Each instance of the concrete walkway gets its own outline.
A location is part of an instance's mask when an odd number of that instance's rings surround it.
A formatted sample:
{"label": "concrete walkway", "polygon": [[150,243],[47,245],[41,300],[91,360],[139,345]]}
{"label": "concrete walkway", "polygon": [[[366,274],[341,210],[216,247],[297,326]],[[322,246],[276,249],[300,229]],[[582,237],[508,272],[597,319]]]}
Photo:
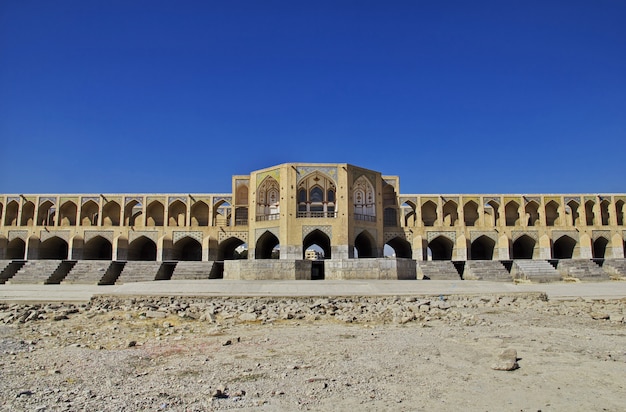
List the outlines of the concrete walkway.
{"label": "concrete walkway", "polygon": [[136,295],[169,296],[385,296],[473,294],[545,292],[550,299],[570,299],[579,297],[595,299],[615,299],[626,298],[626,282],[614,281],[591,283],[570,283],[518,284],[498,282],[450,280],[406,281],[368,281],[364,280],[342,281],[232,281],[215,279],[186,281],[180,280],[141,282],[109,286],[87,285],[16,285],[8,284],[0,285],[0,302],[14,303],[55,302],[85,302],[95,295],[110,295],[127,296]]}

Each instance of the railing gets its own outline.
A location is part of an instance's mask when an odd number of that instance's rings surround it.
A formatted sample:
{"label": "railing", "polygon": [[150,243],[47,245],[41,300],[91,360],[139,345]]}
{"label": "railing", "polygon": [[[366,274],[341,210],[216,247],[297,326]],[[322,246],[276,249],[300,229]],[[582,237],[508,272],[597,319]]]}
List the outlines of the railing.
{"label": "railing", "polygon": [[318,211],[315,212],[311,211],[298,211],[297,214],[297,218],[334,218],[338,215],[336,211]]}
{"label": "railing", "polygon": [[235,222],[235,226],[247,226],[248,224],[248,223],[247,219],[236,219]]}
{"label": "railing", "polygon": [[366,215],[360,214],[356,214],[355,212],[354,217],[355,220],[370,222],[375,222],[376,220],[376,216]]}
{"label": "railing", "polygon": [[256,221],[266,221],[279,220],[280,216],[279,212],[275,214],[257,215],[256,217]]}

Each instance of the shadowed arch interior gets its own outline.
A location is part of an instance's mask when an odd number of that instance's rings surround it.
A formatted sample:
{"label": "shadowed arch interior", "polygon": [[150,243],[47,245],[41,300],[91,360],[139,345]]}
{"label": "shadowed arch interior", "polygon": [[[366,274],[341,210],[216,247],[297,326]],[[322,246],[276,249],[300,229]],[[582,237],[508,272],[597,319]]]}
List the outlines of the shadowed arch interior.
{"label": "shadowed arch interior", "polygon": [[187,236],[177,241],[173,246],[173,259],[181,261],[202,261],[202,245],[197,240]]}
{"label": "shadowed arch interior", "polygon": [[470,250],[470,254],[471,260],[492,260],[495,246],[495,241],[487,236],[482,235],[472,242]]}
{"label": "shadowed arch interior", "polygon": [[571,259],[577,242],[572,238],[566,235],[556,240],[553,245],[553,259]]}
{"label": "shadowed arch interior", "polygon": [[323,251],[325,259],[331,259],[331,243],[330,239],[327,234],[318,229],[315,229],[306,236],[303,241],[303,258],[304,260],[304,255],[307,249],[314,245],[319,246]]}
{"label": "shadowed arch interior", "polygon": [[103,226],[120,226],[120,214],[121,210],[120,206],[117,202],[111,201],[103,205],[103,217],[102,222]]}
{"label": "shadowed arch interior", "polygon": [[155,261],[156,259],[157,250],[155,242],[145,236],[141,236],[130,243],[128,249],[128,260],[135,261]]}
{"label": "shadowed arch interior", "polygon": [[394,237],[387,242],[387,245],[393,249],[395,254],[395,258],[403,258],[412,259],[412,251],[411,244],[405,239],[398,237]]}
{"label": "shadowed arch interior", "polygon": [[448,238],[444,236],[439,236],[429,242],[428,247],[431,251],[432,255],[432,260],[451,260],[454,245],[453,241]]}
{"label": "shadowed arch interior", "polygon": [[111,260],[112,256],[112,246],[110,241],[100,236],[96,236],[84,244],[83,253],[83,258],[87,260]]}
{"label": "shadowed arch interior", "polygon": [[606,238],[602,237],[597,238],[593,243],[593,258],[601,259],[605,257],[606,251],[607,246],[609,242]]}
{"label": "shadowed arch interior", "polygon": [[19,238],[16,238],[8,242],[6,253],[6,259],[20,259],[20,260],[25,258],[25,241]]}
{"label": "shadowed arch interior", "polygon": [[58,237],[55,236],[50,238],[45,241],[40,243],[39,250],[39,259],[55,259],[60,260],[67,259],[68,255],[68,245],[66,241]]}
{"label": "shadowed arch interior", "polygon": [[229,238],[224,240],[219,244],[218,249],[218,254],[217,259],[218,261],[229,260],[233,260],[237,258],[235,252],[237,248],[245,243],[244,241],[238,238],[234,237]]}
{"label": "shadowed arch interior", "polygon": [[536,241],[529,236],[523,235],[517,239],[513,242],[512,253],[512,259],[532,259],[533,257],[534,249]]}
{"label": "shadowed arch interior", "polygon": [[359,258],[375,258],[376,254],[375,241],[369,232],[363,231],[356,237],[354,245],[356,249]]}
{"label": "shadowed arch interior", "polygon": [[266,231],[258,240],[256,244],[255,251],[255,259],[266,259],[279,258],[279,253],[272,253],[279,245],[279,240],[272,232]]}

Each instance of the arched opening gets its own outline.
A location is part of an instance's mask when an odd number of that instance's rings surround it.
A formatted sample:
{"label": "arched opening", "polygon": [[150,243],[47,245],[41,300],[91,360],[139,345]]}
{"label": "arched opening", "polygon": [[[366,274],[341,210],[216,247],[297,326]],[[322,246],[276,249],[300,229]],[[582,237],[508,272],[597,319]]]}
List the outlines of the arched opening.
{"label": "arched opening", "polygon": [[359,258],[373,258],[377,257],[376,248],[376,244],[375,240],[372,236],[368,231],[362,231],[355,239],[354,246],[356,250],[357,256]]}
{"label": "arched opening", "polygon": [[451,260],[453,251],[454,244],[452,240],[444,236],[439,236],[428,243],[428,250],[429,248],[432,260]]}
{"label": "arched opening", "polygon": [[473,201],[470,201],[465,204],[463,209],[464,219],[465,226],[475,226],[475,225],[479,218],[478,207],[477,203]]}
{"label": "arched opening", "polygon": [[486,225],[497,226],[500,224],[499,213],[499,208],[500,206],[495,200],[491,200],[484,205],[485,221]]}
{"label": "arched opening", "polygon": [[535,226],[538,224],[539,218],[539,206],[535,201],[531,201],[526,205],[525,210],[527,221],[527,226]]}
{"label": "arched opening", "polygon": [[318,218],[335,217],[336,203],[335,195],[336,191],[336,187],[334,181],[328,176],[318,171],[316,171],[307,175],[299,180],[297,190],[297,217],[302,218]]}
{"label": "arched opening", "polygon": [[248,205],[248,186],[246,185],[241,185],[237,187],[236,196],[236,204],[239,205]]}
{"label": "arched opening", "polygon": [[92,200],[90,200],[83,204],[81,209],[80,220],[80,224],[83,226],[97,226],[98,222],[99,205]]}
{"label": "arched opening", "polygon": [[185,237],[175,242],[173,249],[173,259],[180,261],[202,261],[202,245],[195,239],[189,237]]}
{"label": "arched opening", "polygon": [[519,221],[519,204],[514,201],[509,201],[505,207],[505,212],[506,226],[516,226]]}
{"label": "arched opening", "polygon": [[12,201],[7,204],[5,217],[4,224],[6,226],[17,226],[18,222],[18,217],[19,205],[17,201]]}
{"label": "arched opening", "polygon": [[124,220],[125,226],[143,226],[143,222],[142,222],[140,217],[143,213],[143,204],[136,200],[132,200],[127,203],[124,209]]}
{"label": "arched opening", "polygon": [[120,212],[121,210],[120,205],[116,202],[112,201],[106,203],[103,207],[103,218],[102,222],[103,226],[120,226]]}
{"label": "arched opening", "polygon": [[412,259],[412,248],[410,243],[405,239],[398,237],[394,237],[387,242],[385,246],[387,246],[393,250],[393,255],[397,258],[401,258]]}
{"label": "arched opening", "polygon": [[553,259],[572,259],[573,257],[575,247],[577,242],[572,238],[566,235],[562,236],[553,243]]}
{"label": "arched opening", "polygon": [[303,259],[306,259],[306,252],[308,249],[313,248],[316,250],[320,249],[322,253],[324,259],[331,259],[331,243],[330,239],[327,234],[318,229],[316,229],[306,235],[306,236],[303,240]]}
{"label": "arched opening", "polygon": [[176,200],[170,204],[168,211],[168,226],[186,226],[186,206],[181,200]]}
{"label": "arched opening", "polygon": [[[242,259],[247,259],[248,255],[247,246],[245,242],[237,237],[231,237],[221,242],[218,247],[218,252],[217,261],[229,260]],[[242,246],[246,246],[244,249]]]}
{"label": "arched opening", "polygon": [[492,260],[496,242],[488,236],[482,235],[475,240],[471,243],[470,252],[470,256],[471,260]]}
{"label": "arched opening", "polygon": [[609,225],[609,201],[605,200],[602,200],[600,204],[601,220],[601,224],[604,226]]}
{"label": "arched opening", "polygon": [[532,259],[533,257],[536,241],[528,235],[522,235],[517,239],[513,242],[512,253],[512,259]]}
{"label": "arched opening", "polygon": [[546,221],[546,226],[554,226],[559,224],[559,219],[560,215],[558,211],[558,204],[554,201],[550,201],[545,205]]}
{"label": "arched opening", "polygon": [[86,260],[112,260],[112,245],[110,241],[100,236],[96,236],[84,244],[83,253],[83,258]]}
{"label": "arched opening", "polygon": [[76,226],[77,206],[75,203],[71,201],[67,201],[60,207],[59,212],[59,226]]}
{"label": "arched opening", "polygon": [[29,201],[25,202],[22,206],[22,213],[20,225],[23,226],[32,226],[34,223],[34,217],[35,207],[33,203]]}
{"label": "arched opening", "polygon": [[279,240],[272,232],[266,231],[258,240],[256,244],[255,251],[255,259],[279,259],[280,255],[280,247]]}
{"label": "arched opening", "polygon": [[573,200],[570,200],[567,204],[569,210],[566,209],[566,214],[567,212],[570,216],[569,221],[571,225],[576,225],[580,224],[580,218],[578,210],[579,206],[579,203]]}
{"label": "arched opening", "polygon": [[279,218],[280,210],[280,186],[277,180],[271,176],[267,176],[260,184],[257,190],[257,201],[256,218],[258,221],[269,220],[275,220]]}
{"label": "arched opening", "polygon": [[388,207],[384,209],[383,216],[383,223],[385,227],[394,227],[398,226],[397,212],[395,208],[393,207]]}
{"label": "arched opening", "polygon": [[191,226],[208,226],[209,220],[209,208],[207,204],[203,201],[195,202],[191,208]]}
{"label": "arched opening", "polygon": [[590,200],[586,202],[585,203],[586,224],[588,226],[593,226],[595,221],[595,215],[593,211],[594,206],[594,202]]}
{"label": "arched opening", "polygon": [[37,224],[40,226],[53,226],[56,212],[54,205],[51,201],[45,201],[38,207],[37,220]]}
{"label": "arched opening", "polygon": [[619,200],[615,203],[616,213],[616,217],[617,225],[623,226],[624,224],[624,205],[625,201]]}
{"label": "arched opening", "polygon": [[413,202],[407,201],[402,204],[402,213],[404,217],[404,223],[405,227],[415,226],[416,220],[416,207]]}
{"label": "arched opening", "polygon": [[221,200],[214,205],[213,214],[213,226],[230,226],[231,214],[232,209],[230,203],[224,200]]}
{"label": "arched opening", "polygon": [[605,258],[606,250],[607,246],[609,242],[606,238],[602,237],[597,238],[593,243],[593,258],[601,259]]}
{"label": "arched opening", "polygon": [[157,252],[157,248],[155,242],[145,236],[141,236],[134,240],[129,244],[128,249],[128,261],[156,261]]}
{"label": "arched opening", "polygon": [[433,202],[429,200],[422,205],[421,209],[422,219],[424,226],[433,226],[437,220],[437,205]]}
{"label": "arched opening", "polygon": [[25,241],[19,238],[16,238],[8,242],[6,253],[6,259],[16,259],[20,260],[25,259]]}
{"label": "arched opening", "polygon": [[458,219],[458,206],[456,202],[452,201],[447,201],[443,207],[443,226],[455,226]]}
{"label": "arched opening", "polygon": [[238,226],[247,226],[248,224],[248,207],[244,206],[240,206],[242,207],[237,207],[235,210],[235,225]]}
{"label": "arched opening", "polygon": [[163,226],[164,222],[164,207],[162,203],[158,201],[152,201],[148,206],[146,210],[146,226]]}
{"label": "arched opening", "polygon": [[62,260],[68,258],[68,245],[66,241],[58,237],[55,236],[50,238],[45,241],[40,243],[39,250],[39,259],[51,259]]}

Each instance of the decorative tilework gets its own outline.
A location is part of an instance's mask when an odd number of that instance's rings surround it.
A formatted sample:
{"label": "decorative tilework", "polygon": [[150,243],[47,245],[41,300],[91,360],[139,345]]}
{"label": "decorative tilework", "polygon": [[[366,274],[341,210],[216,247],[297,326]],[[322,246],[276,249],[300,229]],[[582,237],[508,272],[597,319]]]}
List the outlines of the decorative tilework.
{"label": "decorative tilework", "polygon": [[304,239],[307,235],[315,230],[319,230],[326,234],[329,238],[330,239],[332,239],[332,226],[328,225],[318,226],[313,226],[306,225],[302,227],[302,239]]}
{"label": "decorative tilework", "polygon": [[124,204],[125,206],[129,204],[130,202],[135,201],[139,203],[139,204],[143,204],[143,198],[141,197],[128,197],[124,198]]}
{"label": "decorative tilework", "polygon": [[220,243],[225,240],[229,238],[233,237],[237,238],[241,240],[245,243],[248,243],[248,232],[246,231],[240,231],[226,232],[220,231],[218,235],[218,242]]}
{"label": "decorative tilework", "polygon": [[573,230],[552,230],[552,240],[555,241],[564,236],[567,236],[577,241],[579,240],[579,234],[577,231]]}
{"label": "decorative tilework", "polygon": [[278,238],[280,238],[279,235],[279,227],[274,227],[270,228],[256,229],[255,236],[255,244],[263,234],[267,231],[268,231],[273,234]]}
{"label": "decorative tilework", "polygon": [[439,236],[443,236],[453,241],[454,242],[456,242],[456,232],[454,231],[431,231],[427,232],[427,240],[429,243],[433,240]]}
{"label": "decorative tilework", "polygon": [[404,240],[411,241],[412,236],[410,232],[406,231],[394,231],[392,232],[385,232],[383,238],[384,236],[384,242],[386,243],[390,241],[392,239],[396,238],[396,237]]}
{"label": "decorative tilework", "polygon": [[9,242],[17,238],[24,240],[26,243],[28,236],[28,231],[24,230],[10,230],[8,233],[8,240]]}
{"label": "decorative tilework", "polygon": [[40,206],[47,201],[51,202],[54,205],[56,205],[56,198],[54,197],[41,197],[39,200],[39,206]]}
{"label": "decorative tilework", "polygon": [[173,242],[174,244],[178,242],[180,240],[186,237],[188,237],[196,240],[202,244],[203,238],[203,233],[200,231],[173,231]]}
{"label": "decorative tilework", "polygon": [[336,186],[337,180],[338,172],[336,167],[311,166],[301,166],[296,168],[297,178],[297,182],[298,184],[306,177],[310,174],[315,172],[319,172],[326,175],[331,178],[331,179]]}
{"label": "decorative tilework", "polygon": [[227,197],[224,196],[220,197],[215,197],[213,200],[214,203],[213,204],[214,206],[223,201],[224,202],[226,202],[232,205],[232,197]]}
{"label": "decorative tilework", "polygon": [[541,205],[541,198],[539,197],[523,197],[525,202],[525,204],[527,204],[533,201],[539,205]]}
{"label": "decorative tilework", "polygon": [[487,237],[493,240],[497,243],[498,239],[498,233],[495,231],[470,231],[470,238],[471,242],[473,242],[477,239],[483,236]]}
{"label": "decorative tilework", "polygon": [[158,242],[158,232],[156,231],[138,231],[132,230],[130,231],[129,232],[129,243],[133,242],[133,241],[142,236],[143,236],[151,240],[156,243]]}
{"label": "decorative tilework", "polygon": [[608,230],[593,230],[592,233],[592,237],[593,241],[595,241],[601,237],[603,237],[608,240],[612,239],[611,238],[611,232]]}
{"label": "decorative tilework", "polygon": [[8,197],[7,200],[7,204],[13,201],[17,202],[19,205],[20,199],[19,197]]}
{"label": "decorative tilework", "polygon": [[514,241],[521,237],[521,236],[526,235],[530,237],[536,241],[538,241],[538,232],[536,231],[511,231],[511,237],[512,241]]}
{"label": "decorative tilework", "polygon": [[566,204],[570,202],[570,201],[574,201],[579,204],[581,203],[581,198],[579,197],[566,197],[565,196],[564,201]]}
{"label": "decorative tilework", "polygon": [[57,237],[66,241],[67,242],[69,242],[70,235],[70,231],[60,230],[55,230],[51,231],[41,230],[40,233],[40,239],[42,242],[47,240],[53,237]]}
{"label": "decorative tilework", "polygon": [[94,203],[99,204],[100,200],[100,198],[98,197],[82,197],[81,200],[81,205],[83,205],[88,202],[91,201],[96,202]]}
{"label": "decorative tilework", "polygon": [[113,243],[114,235],[114,231],[104,230],[86,230],[84,233],[84,239],[85,243],[96,237],[100,236],[101,237],[108,240],[109,242]]}
{"label": "decorative tilework", "polygon": [[174,196],[168,198],[168,206],[178,200],[182,202],[182,203],[186,205],[187,203],[187,197],[185,196]]}
{"label": "decorative tilework", "polygon": [[266,177],[270,176],[274,179],[280,184],[280,169],[274,169],[268,171],[262,172],[257,174],[256,181],[257,189],[265,179]]}

